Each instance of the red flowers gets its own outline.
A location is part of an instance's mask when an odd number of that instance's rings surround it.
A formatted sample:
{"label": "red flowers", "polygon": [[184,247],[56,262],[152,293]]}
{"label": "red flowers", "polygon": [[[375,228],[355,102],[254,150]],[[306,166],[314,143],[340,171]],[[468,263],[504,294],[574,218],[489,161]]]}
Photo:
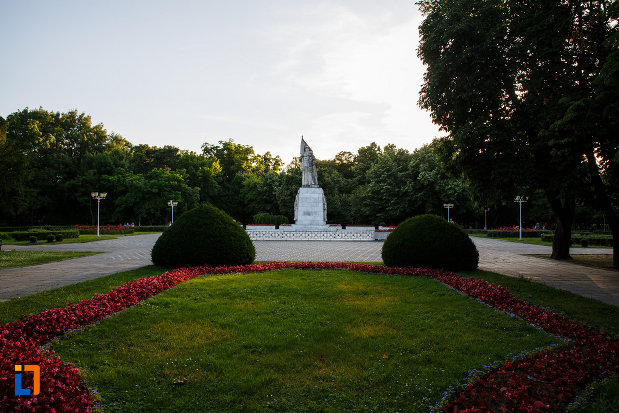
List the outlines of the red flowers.
{"label": "red flowers", "polygon": [[[519,227],[515,225],[507,227],[502,227],[496,228],[493,230],[502,231],[518,231],[519,229]],[[526,231],[540,231],[540,229],[530,228],[524,228],[521,230]]]}
{"label": "red flowers", "polygon": [[[102,295],[97,295],[79,303],[38,313],[0,327],[0,410],[45,411],[90,411],[92,407],[91,395],[80,381],[80,373],[70,364],[64,364],[50,352],[39,348],[52,339],[69,331],[93,323],[198,275],[266,271],[286,268],[309,269],[347,269],[365,272],[430,277],[500,310],[514,314],[552,334],[563,336],[573,341],[572,346],[543,351],[510,363],[477,379],[445,406],[444,411],[550,411],[566,404],[588,383],[607,374],[619,371],[619,342],[606,334],[570,321],[562,316],[535,306],[514,297],[502,287],[478,280],[463,278],[452,273],[438,270],[387,267],[346,263],[302,262],[295,263],[275,262],[274,263],[231,267],[204,267],[184,268],[128,283]],[[14,396],[13,378],[15,364],[38,364],[41,368],[41,393],[37,396]]]}

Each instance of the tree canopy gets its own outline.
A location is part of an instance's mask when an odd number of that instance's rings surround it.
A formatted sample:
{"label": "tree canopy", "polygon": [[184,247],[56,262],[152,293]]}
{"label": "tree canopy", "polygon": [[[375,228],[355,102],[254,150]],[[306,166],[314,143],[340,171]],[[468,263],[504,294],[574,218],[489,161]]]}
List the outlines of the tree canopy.
{"label": "tree canopy", "polygon": [[[224,210],[239,222],[252,223],[255,215],[285,216],[293,223],[295,197],[302,180],[298,157],[286,166],[277,155],[256,153],[251,146],[236,143],[232,140],[220,140],[217,144],[205,143],[201,154],[169,146],[133,145],[119,135],[108,133],[102,125],[92,125],[89,116],[74,111],[67,114],[25,109],[0,120],[0,194],[0,225],[55,225],[96,223],[97,204],[90,196],[91,191],[105,191],[108,195],[101,205],[101,218],[104,223],[134,223],[138,225],[163,225],[171,221],[171,211],[167,204],[170,199],[179,202],[174,212],[175,217],[200,204],[209,203]],[[319,182],[327,197],[329,223],[395,225],[411,216],[428,213],[447,216],[442,203],[455,203],[451,216],[457,223],[468,226],[483,226],[483,206],[492,207],[490,225],[513,225],[517,220],[517,210],[511,201],[499,197],[484,205],[473,201],[480,196],[445,155],[449,140],[438,139],[412,152],[391,145],[380,146],[373,142],[353,152],[339,152],[333,159],[317,160]],[[548,203],[536,196],[530,202],[526,211],[529,223],[550,220]],[[68,136],[78,143],[70,146]]]}
{"label": "tree canopy", "polygon": [[610,185],[617,163],[617,138],[613,130],[617,106],[616,77],[611,80],[612,74],[617,74],[617,3],[612,1],[504,0],[432,0],[418,2],[426,16],[420,28],[421,40],[418,54],[427,67],[420,98],[421,106],[431,111],[434,121],[449,134],[446,145],[453,157],[453,164],[467,174],[475,192],[484,196],[511,191],[513,195],[540,190],[544,192],[555,215],[556,228],[553,258],[569,258],[569,247],[576,202],[593,192],[617,239],[617,218],[612,203],[618,188]]}

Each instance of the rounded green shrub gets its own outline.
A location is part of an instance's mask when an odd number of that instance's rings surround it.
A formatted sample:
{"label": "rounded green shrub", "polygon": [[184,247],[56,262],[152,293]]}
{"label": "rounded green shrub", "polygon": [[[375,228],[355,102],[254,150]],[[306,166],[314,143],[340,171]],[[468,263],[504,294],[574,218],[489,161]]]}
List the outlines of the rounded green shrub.
{"label": "rounded green shrub", "polygon": [[477,268],[479,259],[479,254],[474,244],[467,234],[459,227],[435,215],[421,215],[404,220],[385,240],[382,250],[382,256],[385,266],[437,268],[452,270],[473,270]]}
{"label": "rounded green shrub", "polygon": [[221,210],[211,205],[205,204],[188,211],[182,215],[158,238],[151,252],[152,261],[161,267],[174,268],[203,265],[216,266],[222,266],[243,265],[252,263],[255,257],[255,247],[242,226],[234,221],[231,217]]}
{"label": "rounded green shrub", "polygon": [[35,244],[39,241],[38,240],[37,236],[29,236],[29,242],[33,244]]}
{"label": "rounded green shrub", "polygon": [[59,233],[55,235],[55,238],[57,242],[62,242],[63,240],[63,235]]}
{"label": "rounded green shrub", "polygon": [[55,236],[52,234],[48,234],[50,235],[47,235],[46,239],[48,243],[51,243],[55,241]]}

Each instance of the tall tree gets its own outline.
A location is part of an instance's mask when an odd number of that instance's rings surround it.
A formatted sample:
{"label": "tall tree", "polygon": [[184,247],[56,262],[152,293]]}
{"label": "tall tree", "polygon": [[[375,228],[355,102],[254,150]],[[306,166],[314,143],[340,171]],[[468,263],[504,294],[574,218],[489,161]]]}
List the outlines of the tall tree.
{"label": "tall tree", "polygon": [[0,216],[5,217],[21,212],[26,205],[25,192],[25,181],[27,180],[28,168],[26,156],[19,148],[16,142],[7,141],[6,134],[8,126],[8,122],[0,116],[0,201]]}
{"label": "tall tree", "polygon": [[[590,102],[596,95],[594,84],[611,55],[608,40],[617,29],[617,22],[610,12],[611,1],[509,0],[429,0],[418,2],[426,16],[420,28],[421,39],[419,55],[427,67],[420,99],[421,106],[431,111],[434,121],[448,132],[456,162],[474,182],[487,188],[543,189],[555,215],[556,227],[552,256],[559,259],[568,258],[572,224],[579,187],[589,182],[594,184],[597,197],[603,200],[609,189],[599,184],[600,172],[594,154],[601,155],[601,143],[608,128],[604,121],[591,112]],[[600,120],[601,128],[584,131],[583,119],[587,117]],[[613,143],[606,158],[611,159],[617,151],[616,138]],[[589,180],[583,179],[588,170]],[[617,259],[615,242],[615,264]]]}
{"label": "tall tree", "polygon": [[71,192],[70,182],[77,177],[82,159],[89,154],[105,151],[108,143],[107,133],[101,124],[92,125],[90,116],[73,111],[65,113],[51,112],[41,109],[31,110],[27,108],[6,117],[6,144],[15,152],[10,156],[11,162],[21,158],[25,159],[24,203],[23,214],[14,215],[14,219],[27,223],[74,223],[80,215],[75,194]]}

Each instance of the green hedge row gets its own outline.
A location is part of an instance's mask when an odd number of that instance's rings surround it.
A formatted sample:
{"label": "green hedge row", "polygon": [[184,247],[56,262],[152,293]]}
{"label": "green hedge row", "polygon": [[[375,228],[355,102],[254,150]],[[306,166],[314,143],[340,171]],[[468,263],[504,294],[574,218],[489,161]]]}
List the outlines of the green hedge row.
{"label": "green hedge row", "polygon": [[0,233],[15,232],[20,232],[37,230],[57,231],[68,230],[73,229],[73,226],[53,226],[0,226]]}
{"label": "green hedge row", "polygon": [[137,232],[162,232],[166,230],[166,229],[170,227],[166,225],[163,225],[159,226],[137,226],[133,228]]}
{"label": "green hedge row", "polygon": [[[577,235],[573,235],[571,239],[572,245],[579,244],[585,246],[593,245],[600,246],[612,246],[612,236],[595,236]],[[541,238],[542,241],[553,242],[554,234],[543,234]]]}
{"label": "green hedge row", "polygon": [[[515,230],[516,231],[506,230],[487,230],[487,236],[493,238],[506,238],[519,237],[519,231]],[[522,238],[539,238],[543,234],[553,234],[548,231],[522,231]]]}
{"label": "green hedge row", "polygon": [[466,229],[462,229],[468,234],[485,234],[489,231],[482,229],[472,229],[468,228]]}
{"label": "green hedge row", "polygon": [[[109,230],[104,227],[101,227],[99,232],[100,234],[111,235],[115,235],[130,234],[134,233],[134,228],[128,227],[121,229],[109,229]],[[89,234],[89,235],[93,234],[97,234],[97,232],[96,228],[94,229],[79,229],[79,233],[83,235]]]}
{"label": "green hedge row", "polygon": [[39,230],[19,231],[6,232],[0,233],[1,239],[12,239],[18,241],[28,241],[32,238],[29,237],[35,237],[38,239],[47,239],[48,235],[53,235],[56,239],[59,235],[62,239],[73,238],[79,238],[80,231],[76,229],[59,230],[51,231],[40,229]]}
{"label": "green hedge row", "polygon": [[268,213],[258,213],[253,216],[253,224],[263,224],[274,225],[278,226],[284,224],[288,224],[288,218],[283,215],[272,215]]}

